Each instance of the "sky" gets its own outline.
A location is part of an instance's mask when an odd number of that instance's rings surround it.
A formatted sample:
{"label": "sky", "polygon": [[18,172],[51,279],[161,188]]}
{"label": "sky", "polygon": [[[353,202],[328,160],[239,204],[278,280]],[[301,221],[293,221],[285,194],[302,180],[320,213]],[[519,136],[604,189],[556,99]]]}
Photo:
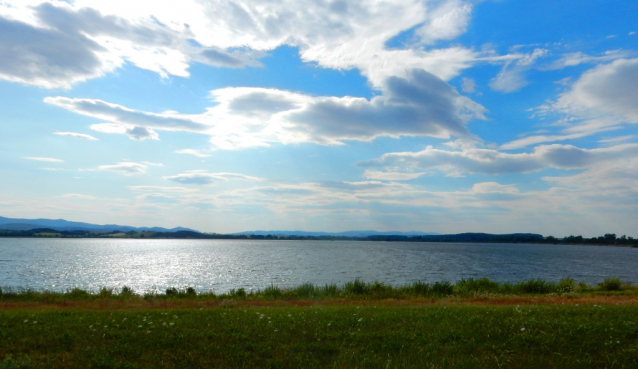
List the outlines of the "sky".
{"label": "sky", "polygon": [[638,1],[397,0],[284,0],[254,1],[80,0],[74,1],[0,0],[0,216],[18,218],[43,218],[136,226],[187,227],[206,232],[227,233],[252,230],[477,232],[500,233],[529,232],[556,236],[617,234],[637,237],[638,187]]}

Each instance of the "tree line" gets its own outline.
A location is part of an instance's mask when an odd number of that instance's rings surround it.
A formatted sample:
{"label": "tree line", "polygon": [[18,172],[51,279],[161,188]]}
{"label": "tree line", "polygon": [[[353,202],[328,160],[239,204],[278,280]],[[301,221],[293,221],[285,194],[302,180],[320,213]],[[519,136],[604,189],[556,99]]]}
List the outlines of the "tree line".
{"label": "tree line", "polygon": [[539,234],[524,233],[504,234],[472,233],[466,233],[446,235],[422,235],[418,236],[386,235],[378,235],[363,237],[331,236],[306,236],[269,234],[268,235],[204,233],[192,231],[158,232],[140,232],[134,231],[122,232],[118,230],[103,232],[84,230],[57,230],[49,228],[39,228],[28,230],[0,230],[0,237],[71,238],[106,238],[110,237],[164,239],[229,239],[278,240],[326,240],[337,241],[341,240],[362,241],[411,242],[457,242],[480,243],[522,243],[555,244],[613,245],[638,247],[638,240],[630,236],[623,235],[618,238],[616,234],[608,233],[602,236],[589,238],[571,235],[561,238],[550,236],[545,237]]}

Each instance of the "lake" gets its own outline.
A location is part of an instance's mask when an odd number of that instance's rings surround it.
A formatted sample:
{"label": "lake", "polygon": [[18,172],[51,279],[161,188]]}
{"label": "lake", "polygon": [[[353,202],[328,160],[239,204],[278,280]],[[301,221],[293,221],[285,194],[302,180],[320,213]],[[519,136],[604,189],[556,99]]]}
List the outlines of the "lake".
{"label": "lake", "polygon": [[139,292],[177,287],[192,286],[199,291],[226,292],[233,288],[262,289],[272,284],[284,287],[295,286],[305,282],[317,284],[335,283],[340,285],[358,278],[367,282],[378,281],[395,285],[410,283],[419,280],[426,282],[486,277],[499,282],[514,282],[536,278],[554,281],[567,277],[590,284],[600,283],[605,277],[615,276],[633,283],[638,283],[638,248],[588,246],[515,244],[424,243],[353,241],[171,240],[103,239],[72,239],[0,238],[0,287],[44,289],[63,291],[75,287],[96,291],[102,287],[119,288],[125,285]]}

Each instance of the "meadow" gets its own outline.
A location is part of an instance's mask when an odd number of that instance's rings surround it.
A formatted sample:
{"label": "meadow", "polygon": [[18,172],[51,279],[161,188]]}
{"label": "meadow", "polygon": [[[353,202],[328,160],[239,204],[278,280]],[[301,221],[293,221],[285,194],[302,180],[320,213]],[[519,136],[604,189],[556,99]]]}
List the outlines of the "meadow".
{"label": "meadow", "polygon": [[138,294],[126,287],[117,291],[105,289],[93,293],[76,289],[63,292],[39,291],[4,291],[0,295],[0,368],[377,368],[495,368],[619,368],[638,367],[638,327],[637,290],[613,278],[596,286],[585,286],[568,279],[557,283],[535,280],[511,284],[501,284],[485,279],[446,283],[416,283],[404,286],[388,286],[378,282],[366,283],[356,280],[341,286],[316,286],[308,284],[288,289],[273,286],[261,291],[247,292],[239,289],[226,294],[200,293],[188,288]]}

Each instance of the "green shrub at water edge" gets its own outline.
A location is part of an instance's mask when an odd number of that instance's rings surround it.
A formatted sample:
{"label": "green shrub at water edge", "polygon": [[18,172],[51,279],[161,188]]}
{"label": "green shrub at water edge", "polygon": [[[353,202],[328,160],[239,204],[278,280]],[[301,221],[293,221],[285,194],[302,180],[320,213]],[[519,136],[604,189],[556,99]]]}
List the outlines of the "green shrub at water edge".
{"label": "green shrub at water edge", "polygon": [[608,291],[620,291],[622,288],[622,282],[619,278],[615,277],[610,277],[612,278],[605,278],[605,280],[600,284],[599,285],[603,290]]}
{"label": "green shrub at water edge", "polygon": [[369,283],[356,279],[341,286],[330,284],[319,286],[308,282],[295,287],[280,287],[273,284],[262,290],[247,292],[244,288],[234,289],[222,295],[217,295],[212,291],[199,293],[193,286],[182,288],[168,287],[163,293],[156,290],[137,294],[132,288],[125,286],[118,291],[104,287],[98,293],[75,288],[62,292],[42,290],[2,288],[0,296],[0,300],[55,302],[71,300],[78,301],[105,300],[128,300],[143,299],[149,301],[156,299],[180,299],[203,300],[230,299],[291,300],[340,298],[373,300],[380,299],[439,298],[450,296],[468,297],[477,296],[515,295],[519,296],[573,293],[573,292],[633,295],[638,294],[638,288],[628,286],[624,288],[620,278],[608,278],[596,286],[588,286],[582,283],[576,283],[572,278],[565,278],[558,282],[550,282],[540,279],[533,279],[516,283],[499,283],[486,278],[474,279],[462,279],[454,284],[447,281],[438,281],[430,284],[419,281],[410,284],[395,286],[377,281]]}
{"label": "green shrub at water edge", "polygon": [[489,278],[485,277],[484,278],[476,279],[471,278],[467,279],[462,279],[456,283],[457,290],[463,295],[468,293],[477,292],[484,292],[495,293],[499,292],[499,288],[500,286],[498,282],[491,281]]}
{"label": "green shrub at water edge", "polygon": [[269,298],[276,299],[281,298],[283,294],[281,289],[277,286],[274,286],[272,283],[271,286],[270,286],[265,289],[264,288],[263,294],[264,296]]}
{"label": "green shrub at water edge", "polygon": [[440,282],[438,281],[433,284],[432,285],[431,289],[433,293],[441,297],[442,297],[453,294],[454,290],[453,286],[450,282],[446,281]]}
{"label": "green shrub at water edge", "polygon": [[318,293],[318,289],[314,284],[310,283],[303,283],[303,284],[293,289],[292,292],[296,297],[301,298],[311,298],[315,297]]}
{"label": "green shrub at water edge", "polygon": [[567,293],[576,291],[577,290],[577,286],[575,281],[571,278],[565,278],[560,280],[558,284],[558,288],[559,292],[563,293]]}
{"label": "green shrub at water edge", "polygon": [[365,282],[364,282],[357,278],[353,281],[345,284],[344,289],[346,293],[351,294],[360,295],[366,293],[369,289]]}
{"label": "green shrub at water edge", "polygon": [[527,294],[545,294],[549,293],[556,292],[557,289],[555,285],[551,283],[541,279],[532,279],[527,281],[521,282],[514,284],[514,290],[518,290],[520,293]]}

